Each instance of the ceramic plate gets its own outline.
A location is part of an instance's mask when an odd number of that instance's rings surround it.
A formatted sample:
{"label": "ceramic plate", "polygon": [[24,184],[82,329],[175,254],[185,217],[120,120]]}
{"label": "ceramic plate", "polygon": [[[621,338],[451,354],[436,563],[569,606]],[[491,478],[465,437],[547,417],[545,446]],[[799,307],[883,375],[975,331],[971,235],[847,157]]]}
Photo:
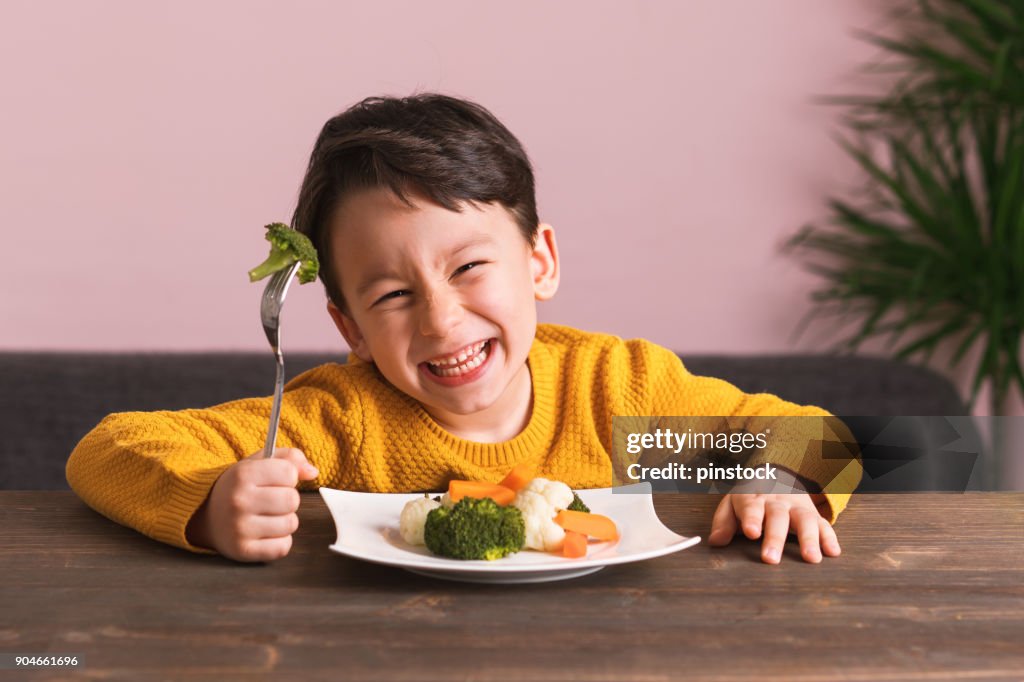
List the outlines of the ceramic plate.
{"label": "ceramic plate", "polygon": [[649,482],[624,487],[580,490],[579,495],[592,511],[610,517],[618,526],[620,539],[612,542],[591,542],[586,557],[571,559],[548,553],[526,550],[495,561],[463,561],[434,556],[425,547],[409,545],[400,537],[399,516],[406,502],[423,494],[382,494],[351,492],[322,487],[319,490],[331,513],[338,533],[337,540],[329,549],[343,555],[370,562],[402,568],[411,572],[436,578],[473,582],[500,583],[530,583],[567,579],[592,573],[610,565],[640,561],[676,552],[700,543],[700,536],[685,537],[672,532],[661,523],[655,512]]}

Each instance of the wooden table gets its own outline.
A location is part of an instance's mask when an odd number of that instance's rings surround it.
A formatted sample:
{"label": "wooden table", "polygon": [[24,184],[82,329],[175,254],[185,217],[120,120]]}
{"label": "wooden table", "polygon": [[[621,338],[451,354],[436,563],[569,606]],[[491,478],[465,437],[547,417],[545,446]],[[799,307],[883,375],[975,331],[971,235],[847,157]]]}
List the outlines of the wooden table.
{"label": "wooden table", "polygon": [[[0,492],[0,653],[81,653],[86,663],[76,671],[0,671],[0,679],[37,680],[73,679],[484,680],[837,680],[1023,680],[1024,670],[1024,493],[858,495],[836,525],[844,555],[815,566],[801,562],[792,540],[779,566],[760,563],[757,543],[741,538],[722,550],[702,544],[676,554],[635,564],[609,567],[583,578],[546,584],[501,586],[446,582],[348,559],[326,549],[336,534],[324,502],[317,494],[303,494],[300,527],[290,556],[271,564],[246,565],[163,546],[94,513],[69,492]],[[665,524],[683,535],[706,535],[717,495],[657,494],[656,507]]]}

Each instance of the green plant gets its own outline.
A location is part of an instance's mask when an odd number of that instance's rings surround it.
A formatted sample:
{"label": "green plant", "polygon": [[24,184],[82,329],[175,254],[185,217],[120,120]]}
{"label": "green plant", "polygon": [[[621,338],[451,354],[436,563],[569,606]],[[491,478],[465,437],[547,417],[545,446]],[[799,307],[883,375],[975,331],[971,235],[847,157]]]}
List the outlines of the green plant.
{"label": "green plant", "polygon": [[984,346],[974,371],[970,401],[972,408],[985,381],[992,387],[992,414],[1001,414],[1012,383],[1024,391],[1024,376],[1019,359],[1024,319],[1024,0],[966,0],[939,2],[916,0],[897,18],[903,27],[899,39],[863,33],[891,61],[869,68],[891,80],[884,95],[829,97],[824,101],[845,106],[844,126],[849,132],[838,141],[868,176],[867,192],[857,202],[830,197],[827,225],[806,226],[787,242],[787,249],[797,251],[825,282],[813,295],[814,315],[839,314],[856,319],[859,327],[839,346],[852,351],[868,338],[887,335],[898,357],[924,356],[926,363],[939,345],[952,349],[952,365],[957,366],[976,343]]}

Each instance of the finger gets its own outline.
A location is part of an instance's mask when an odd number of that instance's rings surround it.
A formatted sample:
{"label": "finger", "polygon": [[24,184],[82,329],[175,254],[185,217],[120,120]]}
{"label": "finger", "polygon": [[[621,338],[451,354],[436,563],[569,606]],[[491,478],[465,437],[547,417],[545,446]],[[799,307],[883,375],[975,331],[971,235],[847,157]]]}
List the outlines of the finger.
{"label": "finger", "polygon": [[765,499],[762,494],[733,494],[733,503],[743,531],[746,537],[753,540],[759,538],[761,534],[765,511],[764,503]]}
{"label": "finger", "polygon": [[762,560],[768,563],[776,564],[780,562],[783,548],[787,534],[790,519],[788,506],[783,503],[775,501],[767,501],[764,506],[765,519],[764,524],[764,540],[762,546]]}
{"label": "finger", "polygon": [[256,562],[262,562],[271,561],[282,558],[288,554],[292,545],[292,535],[287,535],[282,537],[250,540],[242,542],[235,556],[231,557],[241,561]]}
{"label": "finger", "polygon": [[790,515],[793,531],[796,534],[804,561],[811,563],[819,563],[822,559],[820,544],[820,534],[821,530],[818,521],[821,517],[817,511],[804,507],[793,507],[790,511]]}
{"label": "finger", "polygon": [[727,493],[720,502],[713,517],[711,529],[708,540],[709,544],[715,546],[723,546],[729,544],[734,536],[738,528],[738,522],[732,504],[730,497]]}
{"label": "finger", "polygon": [[822,546],[822,550],[825,555],[832,557],[838,557],[841,553],[841,549],[834,529],[827,519],[819,517],[818,524],[819,522]]}
{"label": "finger", "polygon": [[292,513],[281,515],[261,515],[253,517],[250,522],[249,533],[249,538],[262,539],[278,538],[293,534],[299,528],[299,520],[297,514]]}
{"label": "finger", "polygon": [[295,463],[289,459],[276,457],[268,459],[256,459],[251,461],[243,462],[238,473],[240,481],[253,486],[270,486],[295,487],[298,483],[298,472]]}
{"label": "finger", "polygon": [[300,495],[294,488],[282,486],[264,486],[255,489],[252,496],[252,503],[247,511],[254,515],[282,515],[295,512],[299,508],[300,500]]}
{"label": "finger", "polygon": [[291,462],[295,465],[299,479],[304,480],[310,480],[317,477],[319,473],[317,468],[311,463],[303,452],[297,448],[279,448],[275,450],[274,459],[284,459]]}

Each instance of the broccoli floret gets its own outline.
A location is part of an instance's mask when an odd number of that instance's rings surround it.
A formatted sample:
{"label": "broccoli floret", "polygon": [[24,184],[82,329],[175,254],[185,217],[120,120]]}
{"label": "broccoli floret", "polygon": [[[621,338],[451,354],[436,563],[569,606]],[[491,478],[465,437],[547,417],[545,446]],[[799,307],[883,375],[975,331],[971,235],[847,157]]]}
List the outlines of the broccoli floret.
{"label": "broccoli floret", "polygon": [[469,560],[494,560],[519,551],[523,548],[525,540],[525,523],[521,511],[513,506],[500,506],[490,498],[478,499],[466,497],[461,499],[451,508],[441,507],[431,510],[427,516],[424,533],[426,547],[435,554],[449,558]]}
{"label": "broccoli floret", "polygon": [[314,247],[308,238],[303,234],[282,223],[273,223],[265,226],[267,231],[265,238],[271,242],[271,250],[267,259],[248,273],[251,282],[255,282],[291,265],[297,261],[302,261],[297,274],[301,285],[315,280],[319,269],[319,261]]}
{"label": "broccoli floret", "polygon": [[573,491],[573,500],[567,508],[568,510],[585,512],[589,513],[590,511],[589,507],[585,504],[575,491]]}

